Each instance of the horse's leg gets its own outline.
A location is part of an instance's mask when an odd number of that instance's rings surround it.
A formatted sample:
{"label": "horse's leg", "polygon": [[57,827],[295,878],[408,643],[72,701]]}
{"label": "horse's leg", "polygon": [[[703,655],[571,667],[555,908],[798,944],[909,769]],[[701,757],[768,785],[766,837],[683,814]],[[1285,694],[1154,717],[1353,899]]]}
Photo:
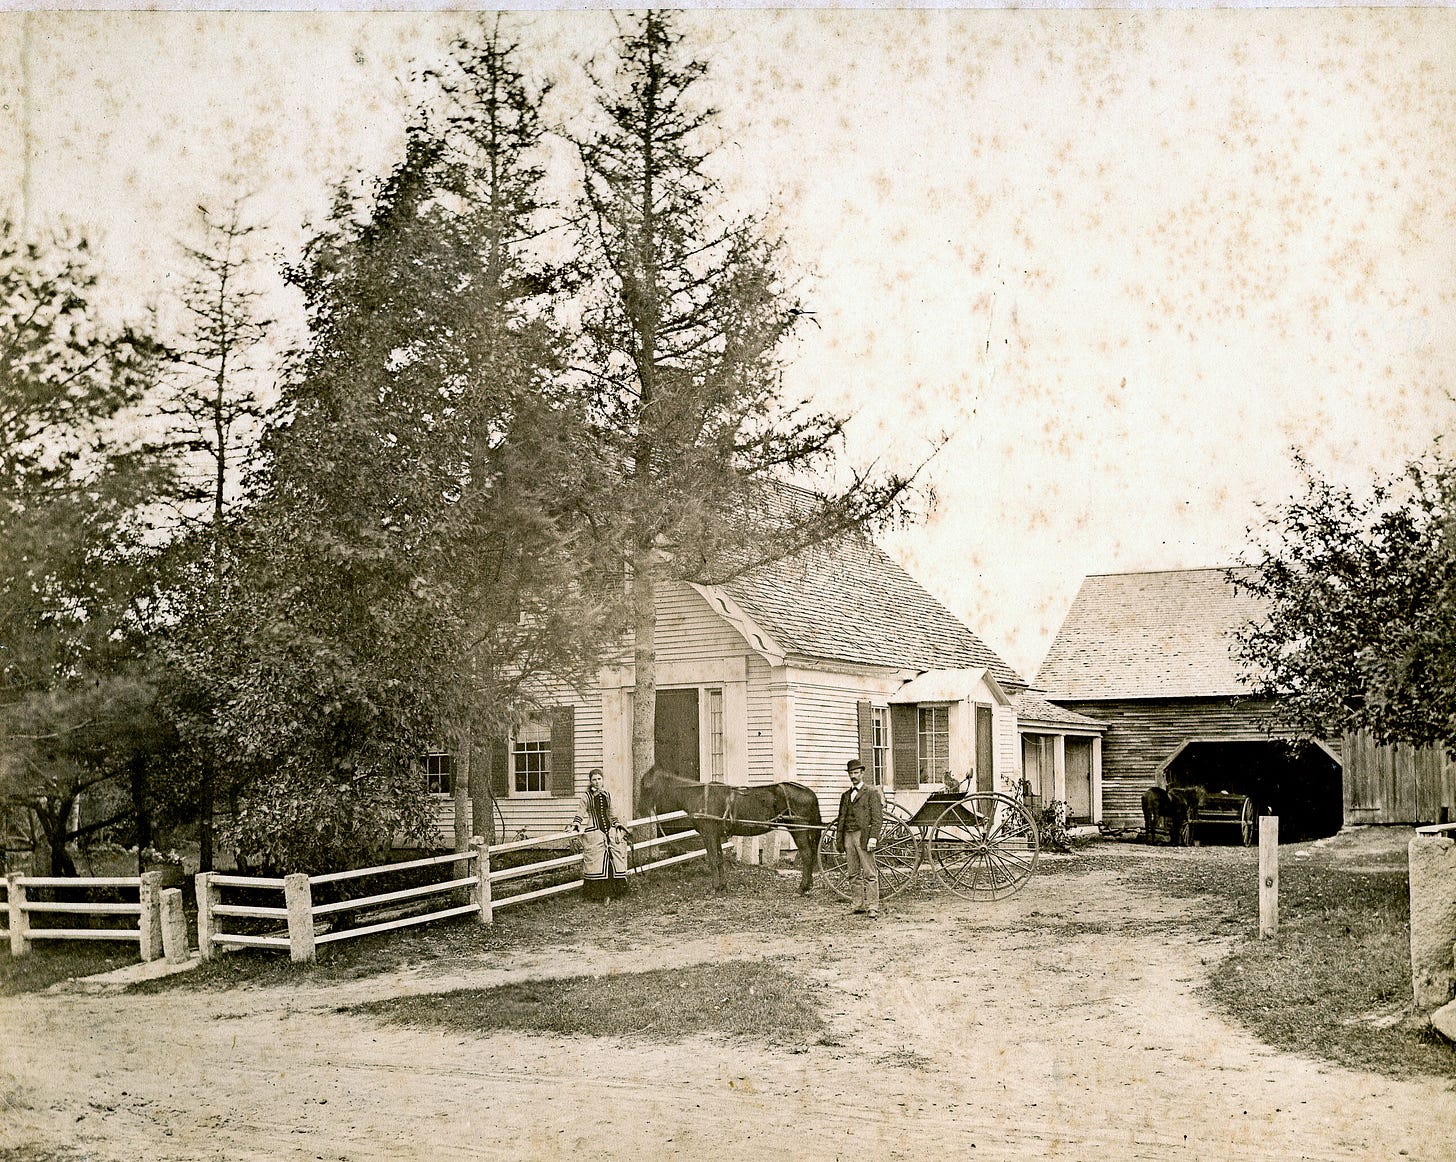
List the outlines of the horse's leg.
{"label": "horse's leg", "polygon": [[814,884],[814,840],[818,839],[818,832],[801,830],[794,830],[794,845],[799,863],[799,896],[807,896]]}
{"label": "horse's leg", "polygon": [[719,892],[726,891],[726,885],[719,828],[716,823],[704,821],[700,829],[705,847],[705,854],[709,867],[713,888]]}

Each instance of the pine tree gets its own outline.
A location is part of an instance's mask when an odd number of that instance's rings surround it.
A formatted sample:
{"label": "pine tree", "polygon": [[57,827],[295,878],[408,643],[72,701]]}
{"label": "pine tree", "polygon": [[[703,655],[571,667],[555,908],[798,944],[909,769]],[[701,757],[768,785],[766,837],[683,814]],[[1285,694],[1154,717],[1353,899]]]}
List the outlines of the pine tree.
{"label": "pine tree", "polygon": [[631,584],[635,676],[633,726],[634,774],[639,777],[653,764],[656,689],[655,596],[660,583],[674,578],[712,583],[900,511],[909,482],[905,477],[855,478],[850,487],[831,496],[784,489],[783,481],[825,468],[835,460],[844,426],[840,417],[788,407],[781,394],[783,345],[806,314],[785,281],[783,247],[757,219],[726,220],[720,212],[721,192],[707,173],[706,137],[718,115],[696,102],[695,87],[706,73],[705,63],[689,58],[670,14],[652,10],[620,36],[615,76],[594,79],[602,128],[578,144],[586,184],[579,220],[583,261],[597,273],[587,324],[590,387],[599,438],[618,475],[622,541]]}

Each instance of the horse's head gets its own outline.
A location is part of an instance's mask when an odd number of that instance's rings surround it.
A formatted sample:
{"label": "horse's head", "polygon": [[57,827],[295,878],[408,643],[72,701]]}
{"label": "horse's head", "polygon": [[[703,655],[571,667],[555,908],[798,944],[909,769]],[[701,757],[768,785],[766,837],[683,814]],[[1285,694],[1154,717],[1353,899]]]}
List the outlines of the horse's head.
{"label": "horse's head", "polygon": [[658,810],[658,799],[664,782],[665,774],[661,769],[654,765],[643,774],[639,785],[637,801],[640,810],[645,814],[656,814]]}

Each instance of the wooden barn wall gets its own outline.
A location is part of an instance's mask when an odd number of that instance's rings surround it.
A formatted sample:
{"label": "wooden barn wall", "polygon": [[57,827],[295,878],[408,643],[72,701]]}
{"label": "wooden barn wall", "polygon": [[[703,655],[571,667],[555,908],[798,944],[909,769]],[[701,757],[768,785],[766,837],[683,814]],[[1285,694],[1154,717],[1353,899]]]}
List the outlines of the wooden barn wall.
{"label": "wooden barn wall", "polygon": [[1344,737],[1344,807],[1346,824],[1418,824],[1438,822],[1444,807],[1449,817],[1456,818],[1456,765],[1440,747],[1378,746],[1367,732]]}
{"label": "wooden barn wall", "polygon": [[1104,821],[1112,828],[1142,826],[1141,794],[1158,780],[1159,770],[1189,738],[1238,741],[1265,736],[1266,715],[1273,704],[1265,701],[1212,698],[1208,699],[1144,700],[1080,702],[1058,699],[1057,704],[1109,725],[1102,744],[1102,797]]}

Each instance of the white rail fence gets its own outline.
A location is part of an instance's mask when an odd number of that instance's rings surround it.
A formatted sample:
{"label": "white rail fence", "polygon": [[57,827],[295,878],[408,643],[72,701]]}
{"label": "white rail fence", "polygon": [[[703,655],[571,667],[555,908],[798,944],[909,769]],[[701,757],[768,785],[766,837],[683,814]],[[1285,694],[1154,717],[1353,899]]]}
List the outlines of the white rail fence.
{"label": "white rail fence", "polygon": [[[137,942],[141,961],[152,961],[163,955],[161,913],[162,873],[154,872],[132,877],[41,877],[12,874],[4,880],[6,927],[2,930],[14,956],[29,955],[36,940],[76,940]],[[123,921],[120,925],[111,924],[71,927],[45,922],[36,925],[31,918],[36,916],[63,917],[83,916]],[[90,898],[97,891],[113,896],[125,891],[136,891],[137,900],[98,900]],[[80,895],[84,898],[41,900],[32,895],[42,891],[51,894]]]}
{"label": "white rail fence", "polygon": [[[475,915],[480,923],[489,926],[498,910],[579,889],[584,881],[580,878],[500,895],[496,886],[581,866],[582,856],[574,852],[507,867],[495,867],[492,862],[510,854],[543,847],[558,848],[578,837],[574,830],[491,846],[478,839],[469,851],[353,870],[310,876],[300,873],[274,878],[203,873],[197,876],[199,955],[208,960],[224,947],[250,947],[288,951],[295,962],[312,962],[320,945],[467,915]],[[314,903],[315,888],[432,867],[448,867],[447,878],[426,884]],[[704,848],[637,863],[635,858],[665,845],[696,837],[692,831],[655,836],[630,845],[634,858],[628,871],[632,876],[705,856]],[[436,896],[447,897],[431,910],[391,916],[402,905]],[[377,911],[379,918],[359,926],[335,927],[338,916]],[[225,920],[270,921],[261,932],[226,931]],[[686,813],[678,812],[631,821],[627,828],[685,819]],[[457,902],[468,892],[469,903]]]}

